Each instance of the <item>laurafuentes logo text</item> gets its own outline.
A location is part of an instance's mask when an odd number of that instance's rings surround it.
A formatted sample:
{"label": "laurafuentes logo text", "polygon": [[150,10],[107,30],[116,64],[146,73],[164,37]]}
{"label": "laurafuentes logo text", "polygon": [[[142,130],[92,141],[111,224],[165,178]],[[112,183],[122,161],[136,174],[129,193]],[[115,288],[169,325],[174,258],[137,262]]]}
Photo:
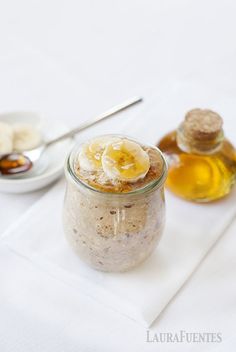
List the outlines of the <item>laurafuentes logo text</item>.
{"label": "laurafuentes logo text", "polygon": [[178,332],[164,332],[152,333],[151,331],[147,330],[146,335],[146,342],[153,343],[208,343],[221,343],[222,341],[222,334],[219,332],[187,332],[183,330],[181,330]]}

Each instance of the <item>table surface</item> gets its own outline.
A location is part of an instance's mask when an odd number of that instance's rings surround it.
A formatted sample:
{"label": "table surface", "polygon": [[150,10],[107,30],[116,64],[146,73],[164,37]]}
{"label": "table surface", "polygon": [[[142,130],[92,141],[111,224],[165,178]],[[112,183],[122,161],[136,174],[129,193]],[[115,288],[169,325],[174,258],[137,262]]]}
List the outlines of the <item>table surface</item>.
{"label": "table surface", "polygon": [[[236,43],[235,38],[236,24],[235,19],[236,3],[232,0],[167,1],[155,0],[86,1],[66,0],[49,1],[11,0],[0,4],[0,41],[1,45],[0,68],[0,111],[25,110],[39,111],[48,118],[61,120],[72,126],[131,96],[158,97],[163,95],[163,88],[175,86],[182,82],[203,87],[207,84],[209,94],[213,91],[230,99],[230,126],[226,126],[228,135],[235,142],[236,123],[232,117],[236,110],[233,104],[236,85]],[[3,246],[0,246],[0,277],[3,284],[0,293],[0,351],[119,351],[123,349],[131,351],[189,351],[189,344],[147,342],[147,330],[131,320],[100,306],[86,297],[77,299],[73,289],[54,280]],[[236,280],[235,240],[236,223],[235,221],[210,252],[198,269],[151,327],[150,334],[163,332],[178,333],[181,329],[190,332],[221,332],[223,343],[191,344],[191,351],[233,351],[236,346]],[[22,195],[0,194],[0,234],[19,218],[24,212],[46,192],[47,188],[40,191]]]}

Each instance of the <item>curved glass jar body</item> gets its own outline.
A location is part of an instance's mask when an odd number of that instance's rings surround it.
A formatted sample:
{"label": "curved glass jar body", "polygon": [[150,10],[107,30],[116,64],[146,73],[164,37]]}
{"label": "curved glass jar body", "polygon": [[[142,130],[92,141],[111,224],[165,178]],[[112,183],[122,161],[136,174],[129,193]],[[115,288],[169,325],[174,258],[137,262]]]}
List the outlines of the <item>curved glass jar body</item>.
{"label": "curved glass jar body", "polygon": [[188,200],[200,202],[209,202],[226,196],[230,191],[235,182],[236,176],[236,151],[230,142],[226,139],[222,138],[222,142],[210,151],[200,152],[190,149],[185,145],[180,143],[178,137],[178,130],[171,132],[162,138],[158,145],[166,157],[169,167],[166,185],[172,192],[179,196]]}
{"label": "curved glass jar body", "polygon": [[67,181],[67,187],[65,196],[63,216],[64,229],[67,239],[74,250],[78,254],[80,258],[86,262],[92,267],[98,270],[112,272],[126,271],[136,266],[145,260],[153,251],[156,247],[162,235],[165,217],[164,183],[167,172],[166,163],[164,159],[164,168],[162,176],[157,180],[143,189],[127,193],[108,193],[96,190],[81,182],[75,175],[73,171],[73,161],[78,150],[77,146],[72,152],[67,161],[65,170]]}

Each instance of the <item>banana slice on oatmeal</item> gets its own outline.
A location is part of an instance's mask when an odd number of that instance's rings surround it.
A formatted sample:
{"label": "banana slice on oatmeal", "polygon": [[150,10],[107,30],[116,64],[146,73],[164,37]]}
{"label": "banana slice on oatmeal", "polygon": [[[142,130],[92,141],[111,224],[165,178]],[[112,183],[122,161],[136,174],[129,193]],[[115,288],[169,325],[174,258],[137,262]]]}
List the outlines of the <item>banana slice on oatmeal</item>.
{"label": "banana slice on oatmeal", "polygon": [[104,137],[94,138],[91,142],[84,144],[79,154],[79,162],[80,168],[86,171],[97,171],[102,169],[102,163],[101,161],[102,155],[105,149],[107,144],[112,141],[116,141],[121,139],[118,138]]}
{"label": "banana slice on oatmeal", "polygon": [[112,141],[106,145],[106,147],[102,155],[102,165],[103,169],[107,176],[113,179],[129,182],[135,182],[145,177],[150,167],[150,161],[148,155],[139,144],[133,141],[124,138],[117,141]]}

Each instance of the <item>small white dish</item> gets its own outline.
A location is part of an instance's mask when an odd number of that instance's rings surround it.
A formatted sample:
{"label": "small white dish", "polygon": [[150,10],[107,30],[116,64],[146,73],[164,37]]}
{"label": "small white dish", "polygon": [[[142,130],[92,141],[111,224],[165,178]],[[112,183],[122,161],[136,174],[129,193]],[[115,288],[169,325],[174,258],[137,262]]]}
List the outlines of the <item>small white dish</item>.
{"label": "small white dish", "polygon": [[[73,143],[73,139],[67,139],[47,148],[34,169],[30,172],[28,177],[20,178],[7,178],[0,175],[0,192],[9,193],[24,193],[40,189],[48,185],[57,179],[62,175],[66,156],[72,147]],[[8,124],[19,122],[32,124],[36,127],[39,128],[42,133],[43,139],[46,141],[53,139],[69,130],[64,124],[58,121],[52,121],[41,118],[39,114],[32,112],[25,112],[21,111],[19,112],[15,112],[0,114],[0,121],[10,123]]]}

